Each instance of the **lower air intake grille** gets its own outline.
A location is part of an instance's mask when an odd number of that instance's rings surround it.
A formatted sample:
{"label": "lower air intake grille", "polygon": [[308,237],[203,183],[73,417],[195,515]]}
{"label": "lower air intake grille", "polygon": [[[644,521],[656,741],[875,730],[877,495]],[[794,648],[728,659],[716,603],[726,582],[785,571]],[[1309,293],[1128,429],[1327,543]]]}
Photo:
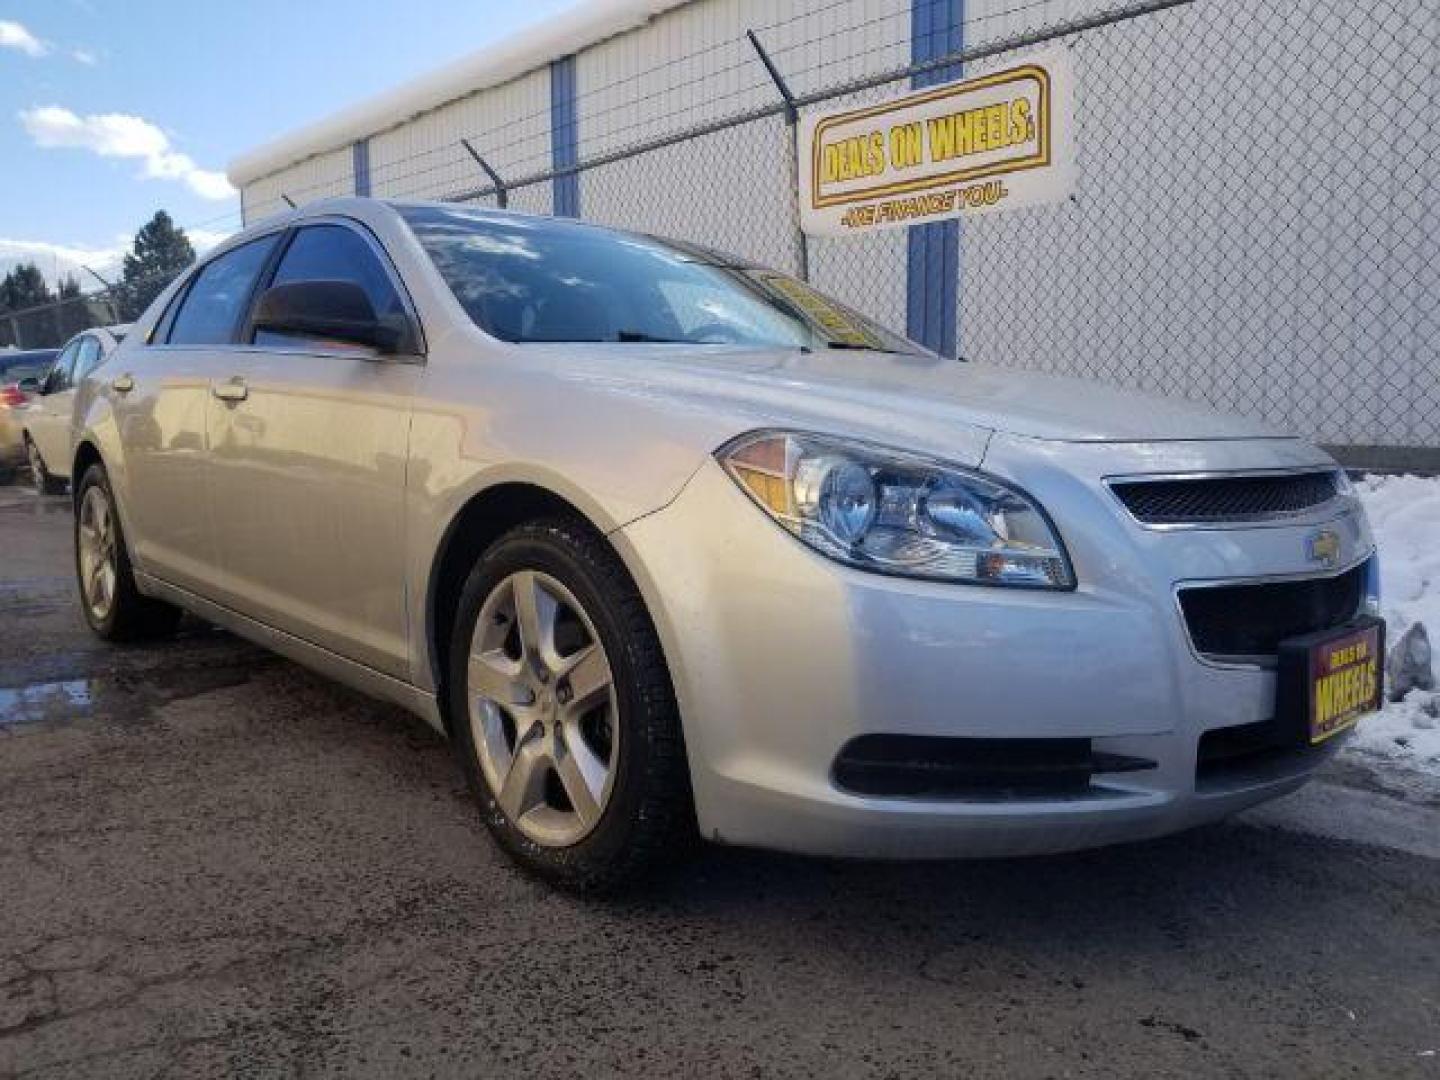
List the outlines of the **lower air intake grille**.
{"label": "lower air intake grille", "polygon": [[871,734],[853,738],[840,752],[834,767],[835,782],[843,790],[866,796],[973,800],[1071,798],[1097,793],[1091,782],[1096,774],[1125,772],[1155,768],[1155,761],[1094,751],[1088,738],[976,738]]}
{"label": "lower air intake grille", "polygon": [[1269,582],[1181,589],[1179,599],[1193,644],[1199,653],[1219,657],[1265,657],[1277,654],[1281,640],[1344,625],[1357,615],[1363,598],[1364,564],[1335,577],[1288,582]]}
{"label": "lower air intake grille", "polygon": [[1303,512],[1327,503],[1337,495],[1337,477],[1333,469],[1299,474],[1115,482],[1111,487],[1133,516],[1143,524],[1208,524],[1246,521]]}

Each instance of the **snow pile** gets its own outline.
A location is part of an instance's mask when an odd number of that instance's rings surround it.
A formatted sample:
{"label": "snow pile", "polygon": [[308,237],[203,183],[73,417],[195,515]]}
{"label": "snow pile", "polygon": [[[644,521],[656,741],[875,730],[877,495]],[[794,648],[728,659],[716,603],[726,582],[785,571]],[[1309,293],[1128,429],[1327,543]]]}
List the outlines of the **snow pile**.
{"label": "snow pile", "polygon": [[[1382,603],[1389,643],[1394,644],[1415,620],[1424,623],[1434,646],[1440,647],[1440,477],[1368,476],[1357,484],[1376,539],[1380,556]],[[1429,772],[1440,772],[1440,693],[1412,690],[1401,703],[1387,702],[1381,714],[1364,719],[1350,745],[1352,751],[1394,759]]]}

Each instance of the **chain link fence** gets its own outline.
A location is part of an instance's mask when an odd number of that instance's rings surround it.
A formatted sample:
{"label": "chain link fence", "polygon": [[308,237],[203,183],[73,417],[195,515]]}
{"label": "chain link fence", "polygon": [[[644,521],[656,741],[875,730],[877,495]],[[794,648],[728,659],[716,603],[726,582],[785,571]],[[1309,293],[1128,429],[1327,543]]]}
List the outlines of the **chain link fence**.
{"label": "chain link fence", "polygon": [[103,294],[62,299],[53,303],[10,311],[0,309],[0,357],[5,349],[16,348],[31,349],[56,347],[75,334],[88,328],[120,321],[111,317],[112,307]]}
{"label": "chain link fence", "polygon": [[1331,445],[1440,448],[1440,91],[1440,8],[1430,0],[1200,0],[1193,4],[1080,35],[1071,42],[1077,71],[1078,191],[1071,203],[973,219],[962,224],[961,351],[1003,365],[1078,374],[1249,413]]}
{"label": "chain link fence", "polygon": [[0,356],[7,349],[40,349],[57,348],[74,335],[88,329],[125,323],[142,312],[152,298],[164,290],[175,277],[169,274],[151,277],[140,277],[87,294],[66,297],[49,303],[10,310],[0,307]]}
{"label": "chain link fence", "polygon": [[[645,90],[603,85],[580,115],[580,161],[560,171],[549,168],[547,135],[530,117],[382,163],[374,172],[375,195],[432,198],[549,213],[557,183],[575,183],[585,219],[707,244],[796,274],[903,333],[910,289],[905,231],[807,241],[799,232],[794,177],[794,117],[894,95],[929,73],[974,75],[1015,62],[1034,48],[1067,47],[1075,69],[1077,189],[1068,202],[967,218],[959,222],[956,351],[970,361],[1097,379],[1247,413],[1334,447],[1440,454],[1440,5],[1430,0],[1158,0],[1123,4],[1062,0],[996,0],[963,26],[964,48],[925,65],[910,62],[908,8],[829,25],[830,1],[757,31],[793,99],[787,104],[746,35],[709,46],[703,55],[663,61],[676,75]],[[314,181],[288,191],[267,180],[268,203],[247,198],[247,217],[355,189],[341,154],[307,164]],[[477,146],[488,149],[499,183],[477,168]],[[796,28],[830,26],[823,50]],[[106,310],[101,296],[81,306],[98,320]]]}

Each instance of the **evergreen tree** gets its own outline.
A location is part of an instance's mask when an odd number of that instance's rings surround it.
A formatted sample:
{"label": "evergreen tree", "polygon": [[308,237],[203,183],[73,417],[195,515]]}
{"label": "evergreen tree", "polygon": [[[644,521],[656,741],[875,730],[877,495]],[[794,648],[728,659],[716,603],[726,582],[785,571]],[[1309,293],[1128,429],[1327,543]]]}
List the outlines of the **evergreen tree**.
{"label": "evergreen tree", "polygon": [[18,311],[52,302],[54,297],[38,267],[33,263],[20,263],[12,268],[0,282],[0,311]]}
{"label": "evergreen tree", "polygon": [[136,234],[132,250],[124,259],[120,295],[121,319],[131,321],[140,317],[150,304],[178,274],[194,261],[195,253],[183,230],[177,227],[167,213],[161,209]]}
{"label": "evergreen tree", "polygon": [[59,332],[53,308],[26,311],[54,303],[54,296],[38,267],[32,263],[22,263],[13,267],[0,282],[0,318],[6,313],[22,313],[7,321],[14,329],[18,339],[15,343],[27,348],[50,347],[57,343]]}

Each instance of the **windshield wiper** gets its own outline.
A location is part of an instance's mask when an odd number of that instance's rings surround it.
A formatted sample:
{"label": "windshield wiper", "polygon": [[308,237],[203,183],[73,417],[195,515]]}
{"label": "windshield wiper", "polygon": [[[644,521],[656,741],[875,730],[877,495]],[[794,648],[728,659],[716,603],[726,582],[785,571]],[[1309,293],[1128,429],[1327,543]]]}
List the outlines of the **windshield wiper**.
{"label": "windshield wiper", "polygon": [[616,341],[623,343],[655,343],[678,344],[706,344],[703,342],[699,342],[654,335],[642,331],[622,329],[616,332]]}
{"label": "windshield wiper", "polygon": [[881,346],[844,341],[827,341],[825,345],[826,349],[838,350],[870,351],[898,355],[902,354],[902,350],[886,348]]}

